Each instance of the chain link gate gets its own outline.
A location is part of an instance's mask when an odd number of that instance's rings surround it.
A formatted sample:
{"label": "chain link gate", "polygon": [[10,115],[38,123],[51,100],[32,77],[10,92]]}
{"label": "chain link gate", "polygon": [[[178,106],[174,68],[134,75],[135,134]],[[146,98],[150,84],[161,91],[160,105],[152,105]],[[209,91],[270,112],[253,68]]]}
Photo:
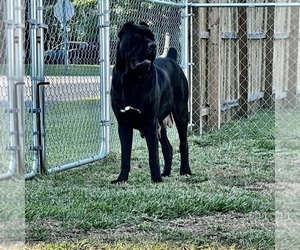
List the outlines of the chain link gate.
{"label": "chain link gate", "polygon": [[[38,170],[42,173],[48,173],[65,170],[102,159],[109,151],[109,98],[108,94],[109,86],[109,63],[108,44],[104,38],[107,37],[109,20],[108,4],[104,1],[96,1],[90,5],[85,6],[83,1],[75,1],[74,5],[67,0],[47,2],[46,6],[33,6],[31,13],[37,13],[31,15],[33,19],[30,24],[31,48],[31,58],[36,58],[35,62],[31,60],[33,94],[36,93],[36,97],[29,110],[33,117],[35,127],[33,132],[34,140],[31,149],[34,153],[33,169],[25,177],[32,178]],[[69,8],[74,8],[74,16],[70,16],[65,23],[57,17],[56,9],[65,8],[62,13],[70,13]]]}
{"label": "chain link gate", "polygon": [[[0,152],[1,166],[0,179],[10,178],[16,173],[25,174],[26,179],[30,179],[38,173],[48,173],[64,170],[101,159],[109,152],[109,52],[109,17],[108,2],[99,0],[91,6],[84,6],[84,2],[76,1],[74,5],[75,18],[68,21],[64,28],[68,33],[68,40],[62,39],[61,22],[53,14],[54,5],[60,2],[69,0],[49,1],[44,5],[43,0],[20,0],[20,6],[16,6],[14,1],[8,1],[5,6],[12,6],[0,16],[5,24],[1,25],[1,53],[3,61],[1,65],[1,120],[1,148]],[[67,48],[68,58],[65,64],[60,61],[64,48]],[[62,42],[68,47],[61,47]],[[49,52],[53,53],[49,59]]]}
{"label": "chain link gate", "polygon": [[[45,91],[44,100],[41,100],[46,112],[40,115],[45,120],[41,123],[45,128],[41,135],[46,134],[45,147],[46,151],[39,162],[43,162],[41,170],[48,172],[60,171],[95,161],[102,158],[107,154],[109,149],[108,116],[108,94],[109,84],[107,56],[104,54],[108,51],[104,36],[107,36],[108,22],[107,12],[104,1],[95,2],[93,6],[84,6],[83,2],[79,1],[74,5],[75,13],[65,25],[54,16],[55,5],[61,1],[48,1],[44,9],[44,22],[47,27],[44,31],[45,50],[42,55],[44,62],[44,77],[43,81],[50,84],[41,88]],[[34,151],[39,151],[40,147],[33,147]],[[84,15],[89,12],[89,16]],[[38,153],[41,158],[41,152]]]}

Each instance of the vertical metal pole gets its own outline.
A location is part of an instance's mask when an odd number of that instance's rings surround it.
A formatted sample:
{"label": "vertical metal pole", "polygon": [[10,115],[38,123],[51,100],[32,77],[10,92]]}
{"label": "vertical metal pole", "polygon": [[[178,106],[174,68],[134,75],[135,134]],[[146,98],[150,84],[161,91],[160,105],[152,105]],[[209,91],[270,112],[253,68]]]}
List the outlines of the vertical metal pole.
{"label": "vertical metal pole", "polygon": [[33,178],[38,172],[46,174],[47,173],[46,162],[45,132],[44,94],[44,85],[49,83],[44,83],[44,31],[43,29],[47,27],[43,22],[43,0],[32,0],[30,7],[30,37],[31,59],[31,80],[32,88],[31,86],[32,94],[32,108],[31,108],[33,128],[32,135],[33,133],[33,146],[30,147],[33,151],[33,162],[32,171],[25,176],[26,180],[27,179]]}
{"label": "vertical metal pole", "polygon": [[68,68],[68,57],[69,59],[68,52],[68,38],[67,29],[66,12],[66,1],[64,0],[63,3],[63,18],[62,22],[63,28],[64,48],[64,74],[67,74]]}
{"label": "vertical metal pole", "polygon": [[104,47],[105,55],[104,53],[105,69],[105,116],[106,124],[105,128],[106,142],[106,154],[108,154],[110,149],[110,136],[109,138],[110,132],[110,28],[109,30],[110,24],[110,15],[109,0],[104,0],[104,35],[105,39],[104,43]]}
{"label": "vertical metal pole", "polygon": [[182,3],[186,5],[185,6],[181,11],[182,26],[181,24],[182,29],[181,38],[182,42],[181,53],[181,66],[187,78],[188,78],[188,4],[187,0],[182,0]]}
{"label": "vertical metal pole", "polygon": [[9,116],[9,140],[10,160],[9,172],[7,177],[10,177],[14,174],[16,166],[16,136],[15,117],[14,112],[16,112],[15,106],[14,83],[14,47],[13,43],[14,39],[14,1],[8,0],[6,2],[6,38],[7,60],[7,72],[8,92],[8,96],[9,106],[8,110]]}
{"label": "vertical metal pole", "polygon": [[28,178],[33,178],[38,171],[39,161],[39,153],[40,149],[39,134],[40,133],[38,124],[39,112],[38,108],[39,104],[37,103],[38,99],[38,65],[36,45],[37,43],[37,15],[36,11],[37,9],[36,0],[32,0],[30,4],[30,41],[31,63],[31,70],[30,74],[31,76],[32,106],[31,110],[32,118],[32,126],[33,144],[31,148],[33,151],[33,161],[32,172],[25,177]]}
{"label": "vertical metal pole", "polygon": [[25,134],[24,127],[25,129],[24,108],[24,97],[23,90],[24,82],[16,82],[14,88],[15,86],[15,104],[18,110],[15,117],[15,123],[17,131],[16,143],[17,147],[17,156],[18,174],[24,174],[25,170],[25,140],[24,136]]}
{"label": "vertical metal pole", "polygon": [[102,25],[103,25],[103,0],[98,0],[98,18],[99,38],[99,81],[100,87],[100,125],[101,123],[100,131],[101,147],[101,151],[105,151],[105,135],[104,128],[105,124],[104,111],[104,104],[105,106],[104,97],[104,60],[103,56],[104,52],[103,47],[103,41],[104,41]]}
{"label": "vertical metal pole", "polygon": [[40,122],[39,131],[39,139],[41,148],[40,153],[40,166],[43,173],[47,173],[46,162],[46,157],[45,134],[45,90],[44,85],[49,83],[45,83],[44,76],[44,38],[43,15],[43,0],[37,0],[37,34],[36,32],[37,38],[37,42],[36,46],[37,52],[37,59],[38,65],[37,72],[38,80],[40,81],[38,84],[38,89],[39,101],[38,105],[40,110],[39,117]]}
{"label": "vertical metal pole", "polygon": [[32,134],[33,144],[31,148],[33,152],[33,163],[32,170],[31,174],[26,176],[26,178],[33,178],[38,171],[40,143],[39,144],[38,125],[37,118],[38,116],[37,111],[38,113],[36,98],[37,100],[37,64],[36,41],[36,1],[32,0],[30,3],[30,56],[31,60],[30,65],[31,87],[32,109],[31,107],[32,121]]}
{"label": "vertical metal pole", "polygon": [[6,46],[7,69],[6,73],[8,86],[8,102],[9,106],[7,110],[9,119],[9,143],[8,147],[10,158],[9,168],[6,174],[0,174],[0,180],[12,177],[15,173],[16,168],[18,165],[18,174],[24,174],[24,107],[23,88],[18,87],[24,84],[23,79],[24,75],[23,54],[23,35],[24,23],[22,14],[23,10],[21,0],[7,1],[6,2]]}
{"label": "vertical metal pole", "polygon": [[101,105],[100,116],[101,126],[102,150],[101,150],[104,155],[108,154],[110,145],[109,144],[109,127],[110,99],[109,93],[110,83],[110,75],[109,66],[110,62],[109,51],[109,43],[110,39],[109,30],[109,0],[98,0],[99,20],[99,24],[100,58],[100,83]]}
{"label": "vertical metal pole", "polygon": [[[193,82],[193,65],[194,67],[193,58],[193,33],[192,35],[193,29],[193,17],[192,6],[190,6],[189,11],[189,20],[190,24],[189,31],[189,37],[190,41],[189,45],[190,65],[189,72],[190,92],[189,102],[190,106],[189,107],[190,117],[190,121],[189,123],[192,130],[193,122],[193,90],[192,92],[193,86],[192,88]],[[200,118],[201,116],[201,107],[200,109]],[[201,128],[200,128],[201,130],[203,129]]]}
{"label": "vertical metal pole", "polygon": [[15,8],[14,12],[15,12],[14,18],[17,26],[14,33],[14,39],[15,57],[14,62],[15,60],[15,72],[16,80],[15,84],[16,100],[17,106],[19,111],[16,116],[16,118],[17,138],[18,151],[17,152],[18,166],[18,170],[19,174],[24,174],[25,168],[25,145],[24,130],[25,126],[24,111],[24,97],[23,88],[24,84],[23,79],[24,75],[23,42],[23,31],[25,27],[24,20],[23,4],[23,0],[15,0]]}

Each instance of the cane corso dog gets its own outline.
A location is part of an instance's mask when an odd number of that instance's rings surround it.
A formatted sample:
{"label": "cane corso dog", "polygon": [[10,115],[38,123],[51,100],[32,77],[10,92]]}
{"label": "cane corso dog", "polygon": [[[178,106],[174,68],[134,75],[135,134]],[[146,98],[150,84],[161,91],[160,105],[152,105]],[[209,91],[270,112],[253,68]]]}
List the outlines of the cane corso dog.
{"label": "cane corso dog", "polygon": [[[119,40],[117,47],[116,63],[112,75],[111,97],[112,107],[118,123],[118,130],[121,146],[121,170],[117,179],[112,181],[112,183],[126,182],[130,171],[130,165],[133,135],[133,129],[137,129],[146,140],[149,154],[149,162],[152,182],[162,182],[162,176],[169,176],[171,172],[173,149],[168,139],[166,130],[168,125],[174,121],[178,130],[180,142],[180,152],[181,158],[180,175],[191,175],[189,160],[187,135],[188,117],[188,82],[182,70],[176,61],[177,53],[176,48],[170,48],[166,57],[160,57],[156,58],[157,48],[154,35],[145,22],[137,24],[131,21],[124,24],[118,34]],[[164,168],[162,173],[160,172],[159,155],[159,148],[158,141],[160,141],[164,159]]]}

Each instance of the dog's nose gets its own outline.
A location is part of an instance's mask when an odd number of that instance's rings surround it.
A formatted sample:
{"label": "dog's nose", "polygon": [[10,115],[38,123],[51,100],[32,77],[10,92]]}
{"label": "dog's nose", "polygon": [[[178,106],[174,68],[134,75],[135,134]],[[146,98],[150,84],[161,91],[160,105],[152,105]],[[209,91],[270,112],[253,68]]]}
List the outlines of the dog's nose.
{"label": "dog's nose", "polygon": [[151,42],[148,44],[148,48],[153,51],[155,51],[157,47],[157,46],[155,42]]}

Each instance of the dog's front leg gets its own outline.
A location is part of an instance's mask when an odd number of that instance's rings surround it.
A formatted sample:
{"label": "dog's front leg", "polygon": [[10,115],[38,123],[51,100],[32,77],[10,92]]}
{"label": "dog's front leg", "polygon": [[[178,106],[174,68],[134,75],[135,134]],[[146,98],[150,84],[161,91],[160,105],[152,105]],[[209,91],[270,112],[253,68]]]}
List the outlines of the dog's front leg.
{"label": "dog's front leg", "polygon": [[130,163],[131,157],[132,143],[133,133],[133,129],[129,127],[125,127],[119,126],[118,130],[121,146],[121,170],[119,175],[117,179],[112,181],[111,183],[114,183],[125,182],[128,180],[128,176],[130,171]]}
{"label": "dog's front leg", "polygon": [[154,125],[147,128],[145,136],[147,144],[149,155],[149,167],[150,165],[151,178],[153,182],[162,182],[162,179],[160,171],[159,158],[158,142],[157,133],[157,129],[156,125]]}

